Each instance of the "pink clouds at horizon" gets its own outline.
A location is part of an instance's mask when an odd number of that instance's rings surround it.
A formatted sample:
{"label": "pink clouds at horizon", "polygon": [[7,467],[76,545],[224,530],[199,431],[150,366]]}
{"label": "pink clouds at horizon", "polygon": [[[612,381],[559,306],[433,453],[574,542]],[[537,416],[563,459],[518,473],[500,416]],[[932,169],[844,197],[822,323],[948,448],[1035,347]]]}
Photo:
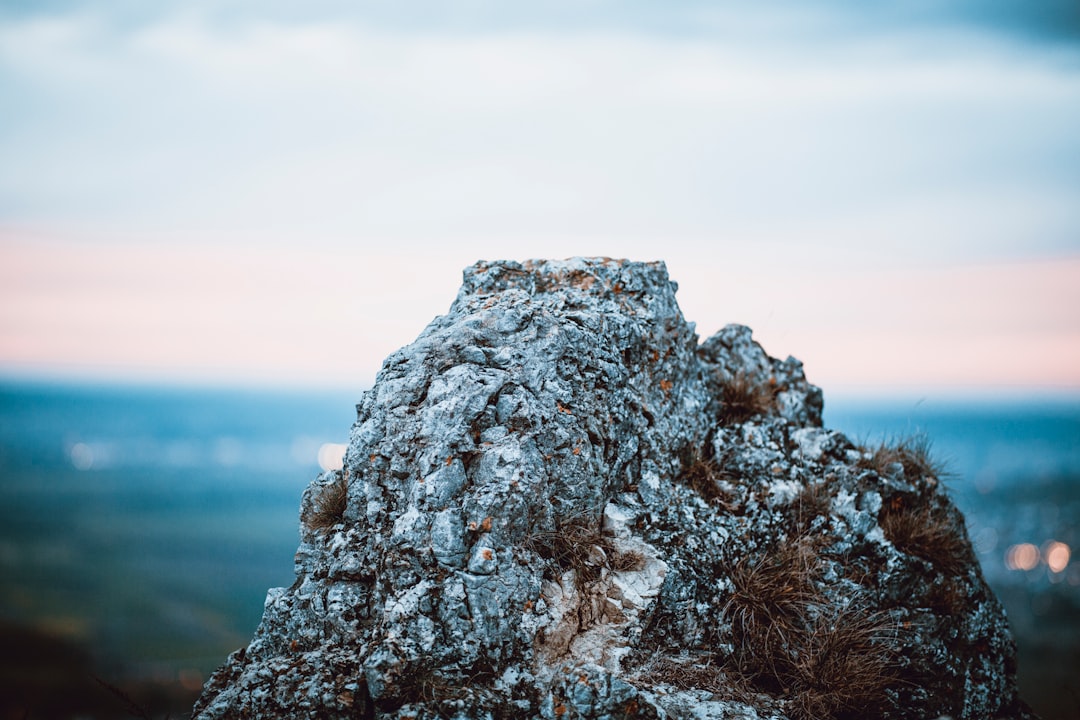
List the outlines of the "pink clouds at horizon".
{"label": "pink clouds at horizon", "polygon": [[[385,355],[412,341],[433,317],[446,311],[457,292],[461,268],[478,259],[461,252],[418,253],[389,244],[377,252],[300,246],[265,250],[185,244],[153,245],[27,240],[9,234],[0,238],[0,373],[100,380],[150,379],[163,381],[358,387],[370,385]],[[683,248],[666,260],[684,313],[704,338],[731,321],[749,325],[770,355],[800,357],[811,381],[826,388],[878,387],[1080,388],[1080,257],[912,267],[811,267],[732,260],[714,253],[697,256]]]}

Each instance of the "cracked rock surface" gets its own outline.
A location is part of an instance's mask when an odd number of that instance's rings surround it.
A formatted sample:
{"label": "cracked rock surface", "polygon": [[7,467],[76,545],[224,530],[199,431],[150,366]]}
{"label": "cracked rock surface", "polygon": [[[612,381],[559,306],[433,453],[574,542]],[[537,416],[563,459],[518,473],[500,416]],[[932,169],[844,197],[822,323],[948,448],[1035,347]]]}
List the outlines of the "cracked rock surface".
{"label": "cracked rock surface", "polygon": [[1014,649],[1002,608],[982,578],[960,516],[938,482],[939,471],[919,439],[867,449],[822,426],[822,393],[806,381],[800,361],[771,359],[742,326],[729,325],[702,344],[679,310],[664,264],[600,259],[555,261],[479,263],[465,271],[463,286],[448,313],[432,321],[415,342],[391,355],[358,406],[343,471],[322,474],[304,492],[294,585],[269,591],[261,624],[249,646],[234,653],[207,683],[193,717],[215,718],[791,718],[1030,718],[1014,684]]}

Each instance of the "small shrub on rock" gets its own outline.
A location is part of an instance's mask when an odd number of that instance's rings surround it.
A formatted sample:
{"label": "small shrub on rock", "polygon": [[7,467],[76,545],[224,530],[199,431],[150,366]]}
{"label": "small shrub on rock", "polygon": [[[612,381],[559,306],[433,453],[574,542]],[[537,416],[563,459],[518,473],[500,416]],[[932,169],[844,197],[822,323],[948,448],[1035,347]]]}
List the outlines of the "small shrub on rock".
{"label": "small shrub on rock", "polygon": [[327,530],[340,523],[343,519],[347,504],[348,496],[348,483],[345,474],[339,474],[336,480],[322,487],[318,492],[313,501],[312,506],[305,520],[307,527],[315,532]]}
{"label": "small shrub on rock", "polygon": [[774,408],[778,388],[774,379],[764,382],[760,382],[739,370],[732,379],[721,384],[721,415],[720,420],[722,424],[733,424],[745,421],[757,415],[765,414]]}

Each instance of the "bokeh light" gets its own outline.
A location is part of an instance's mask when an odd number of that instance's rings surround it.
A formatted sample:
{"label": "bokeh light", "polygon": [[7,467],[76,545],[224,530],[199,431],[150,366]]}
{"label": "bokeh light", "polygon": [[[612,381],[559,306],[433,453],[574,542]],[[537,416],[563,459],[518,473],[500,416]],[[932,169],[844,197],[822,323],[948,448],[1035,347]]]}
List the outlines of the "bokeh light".
{"label": "bokeh light", "polygon": [[1006,566],[1011,570],[1029,570],[1033,569],[1038,565],[1040,557],[1039,549],[1034,545],[1030,543],[1023,543],[1010,546],[1006,552],[1005,559]]}
{"label": "bokeh light", "polygon": [[1043,558],[1052,573],[1060,573],[1065,570],[1069,563],[1071,551],[1068,545],[1059,541],[1050,541],[1044,545],[1043,552]]}
{"label": "bokeh light", "polygon": [[340,470],[343,468],[344,456],[347,448],[346,444],[328,443],[323,443],[318,450],[318,463],[323,471]]}
{"label": "bokeh light", "polygon": [[92,468],[94,464],[95,454],[92,447],[84,443],[76,443],[70,448],[69,453],[72,464],[77,470],[88,470]]}

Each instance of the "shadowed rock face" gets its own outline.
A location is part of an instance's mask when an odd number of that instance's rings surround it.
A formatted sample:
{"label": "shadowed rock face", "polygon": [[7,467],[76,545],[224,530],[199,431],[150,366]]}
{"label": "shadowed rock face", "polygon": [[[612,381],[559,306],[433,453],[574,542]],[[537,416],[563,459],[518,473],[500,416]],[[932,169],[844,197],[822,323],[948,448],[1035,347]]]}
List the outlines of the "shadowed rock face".
{"label": "shadowed rock face", "polygon": [[918,442],[868,450],[821,426],[822,393],[806,381],[799,361],[769,358],[744,326],[728,326],[702,344],[680,313],[664,264],[596,259],[481,263],[465,271],[463,287],[447,315],[435,319],[414,343],[390,356],[360,403],[342,473],[324,473],[304,493],[294,586],[269,591],[261,625],[249,646],[233,654],[208,683],[195,709],[196,718],[838,718],[1031,717],[1014,692],[1012,644],[1002,609],[982,579],[959,514],[937,483],[937,471]]}

